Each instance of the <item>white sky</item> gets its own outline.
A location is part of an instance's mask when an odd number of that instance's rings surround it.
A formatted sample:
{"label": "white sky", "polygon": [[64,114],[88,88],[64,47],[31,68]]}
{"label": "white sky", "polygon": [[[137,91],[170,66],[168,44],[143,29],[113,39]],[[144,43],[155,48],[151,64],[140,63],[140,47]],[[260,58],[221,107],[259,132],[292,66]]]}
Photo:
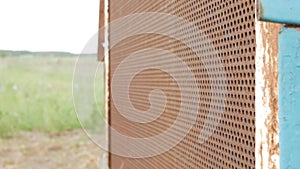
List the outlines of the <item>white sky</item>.
{"label": "white sky", "polygon": [[99,0],[0,0],[0,50],[19,50],[42,51],[63,51],[75,53],[80,53],[89,39],[98,31],[99,5]]}

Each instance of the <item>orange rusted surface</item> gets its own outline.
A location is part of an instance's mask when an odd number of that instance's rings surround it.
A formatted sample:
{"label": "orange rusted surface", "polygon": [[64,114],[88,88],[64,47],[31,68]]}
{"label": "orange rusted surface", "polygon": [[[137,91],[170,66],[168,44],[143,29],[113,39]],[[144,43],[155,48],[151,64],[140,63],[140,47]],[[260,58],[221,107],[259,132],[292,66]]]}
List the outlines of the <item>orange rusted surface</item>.
{"label": "orange rusted surface", "polygon": [[[212,91],[212,83],[207,71],[212,71],[214,80],[218,81],[219,70],[216,66],[214,58],[208,58],[213,54],[208,50],[203,52],[200,59],[182,43],[171,38],[155,34],[138,35],[125,39],[111,49],[110,54],[110,80],[114,75],[114,73],[123,60],[133,53],[146,48],[156,48],[171,51],[184,61],[195,75],[200,95],[201,103],[197,118],[196,123],[183,140],[173,148],[166,152],[157,156],[145,158],[131,158],[110,154],[110,167],[114,169],[167,168],[181,169],[186,168],[255,168],[255,114],[260,112],[255,111],[255,68],[256,42],[255,15],[256,9],[254,0],[235,1],[231,0],[226,1],[220,0],[194,0],[190,1],[182,0],[167,1],[163,0],[147,0],[143,1],[137,0],[110,0],[110,22],[130,14],[146,12],[160,12],[175,15],[193,23],[210,38],[214,47],[217,51],[227,76],[226,87],[226,101],[222,118],[217,128],[205,143],[199,143],[197,139],[203,128],[211,107],[217,109],[219,105],[219,99],[210,97],[219,95],[218,90]],[[167,99],[166,109],[160,117],[152,123],[144,124],[133,122],[123,117],[117,109],[112,99],[110,103],[110,123],[112,127],[124,135],[137,138],[151,137],[160,133],[171,127],[179,113],[180,105],[180,89],[174,78],[165,72],[153,69],[148,69],[136,75],[129,88],[129,97],[133,106],[142,112],[150,107],[148,96],[151,90],[158,89],[163,91]],[[142,63],[143,59],[159,58],[153,60],[157,65],[168,62],[163,57],[155,56],[144,56],[141,60],[137,59],[136,64]],[[131,26],[125,24],[119,29],[125,29]],[[131,143],[124,142],[118,146],[125,146]],[[189,37],[200,41],[202,37]],[[172,141],[170,136],[165,142]],[[111,37],[117,32],[110,32]],[[187,37],[189,33],[181,35]],[[162,101],[157,98],[157,102]]]}

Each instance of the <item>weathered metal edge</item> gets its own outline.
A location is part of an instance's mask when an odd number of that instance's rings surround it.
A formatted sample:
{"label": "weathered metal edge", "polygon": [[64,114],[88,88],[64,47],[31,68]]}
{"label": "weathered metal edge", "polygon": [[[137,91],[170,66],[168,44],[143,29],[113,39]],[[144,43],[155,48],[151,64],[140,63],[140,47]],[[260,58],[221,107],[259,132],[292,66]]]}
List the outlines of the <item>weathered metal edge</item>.
{"label": "weathered metal edge", "polygon": [[298,0],[257,0],[257,15],[259,20],[262,21],[273,22],[277,23],[290,24],[300,25],[300,16],[299,18],[300,10],[300,1]]}
{"label": "weathered metal edge", "polygon": [[103,39],[104,39],[102,46],[103,44],[103,50],[105,66],[105,105],[106,129],[106,153],[105,151],[106,159],[106,168],[109,169],[110,167],[111,160],[110,155],[110,129],[109,127],[111,123],[110,122],[110,61],[109,42],[109,24],[110,20],[109,9],[110,0],[101,0],[104,1],[103,6],[104,9],[103,10],[104,24],[102,28],[103,30],[104,35]]}
{"label": "weathered metal edge", "polygon": [[282,26],[281,24],[262,22],[257,21],[256,24],[256,86],[255,96],[256,134],[256,145],[255,149],[256,163],[256,169],[279,169],[280,165],[279,160],[280,157],[279,152],[279,131],[278,108],[278,34]]}

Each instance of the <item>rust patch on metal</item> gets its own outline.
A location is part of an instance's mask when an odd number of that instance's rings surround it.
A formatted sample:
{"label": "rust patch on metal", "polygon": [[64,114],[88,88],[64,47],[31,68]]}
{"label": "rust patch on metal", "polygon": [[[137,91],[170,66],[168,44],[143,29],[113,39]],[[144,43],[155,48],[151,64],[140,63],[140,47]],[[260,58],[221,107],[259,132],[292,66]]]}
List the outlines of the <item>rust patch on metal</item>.
{"label": "rust patch on metal", "polygon": [[[295,31],[300,32],[300,26],[299,25],[295,25],[287,24],[288,25],[284,25],[284,27],[289,28],[293,28],[298,29]],[[280,33],[281,33],[281,32],[280,31]]]}
{"label": "rust patch on metal", "polygon": [[289,28],[298,28],[299,30],[296,31],[300,31],[300,27],[299,25],[284,25],[284,27]]}
{"label": "rust patch on metal", "polygon": [[[263,59],[264,68],[263,66],[264,85],[263,89],[264,93],[263,100],[264,104],[270,109],[270,113],[265,120],[264,124],[267,131],[267,135],[263,136],[267,139],[268,151],[269,156],[268,163],[268,167],[271,169],[278,169],[278,163],[275,158],[272,157],[279,156],[280,152],[279,145],[279,127],[278,94],[278,35],[282,27],[282,24],[268,23],[263,23],[262,34],[263,47],[265,50],[265,55]],[[262,149],[263,143],[260,146],[260,155],[265,159]],[[261,162],[262,169],[263,167],[263,159]]]}

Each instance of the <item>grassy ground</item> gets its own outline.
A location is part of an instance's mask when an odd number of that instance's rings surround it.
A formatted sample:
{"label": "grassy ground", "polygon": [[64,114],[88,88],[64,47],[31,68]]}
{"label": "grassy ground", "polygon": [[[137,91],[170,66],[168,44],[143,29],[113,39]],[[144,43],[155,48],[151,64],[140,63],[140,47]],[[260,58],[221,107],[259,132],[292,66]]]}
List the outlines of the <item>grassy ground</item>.
{"label": "grassy ground", "polygon": [[80,127],[77,117],[74,111],[72,93],[72,76],[76,57],[28,57],[12,57],[0,58],[0,136],[5,137],[10,137],[15,136],[18,132],[23,131],[61,132],[69,130],[79,129]]}

